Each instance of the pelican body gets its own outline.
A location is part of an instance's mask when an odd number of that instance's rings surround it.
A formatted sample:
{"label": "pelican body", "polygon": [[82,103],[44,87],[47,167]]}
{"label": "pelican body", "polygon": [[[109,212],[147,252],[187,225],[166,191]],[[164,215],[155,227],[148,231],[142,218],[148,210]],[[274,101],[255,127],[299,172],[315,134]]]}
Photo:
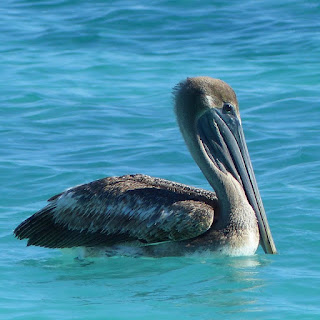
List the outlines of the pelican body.
{"label": "pelican body", "polygon": [[71,188],[49,199],[45,207],[21,223],[14,231],[17,238],[28,239],[28,245],[33,245],[51,248],[85,247],[91,250],[102,250],[110,254],[120,254],[130,249],[139,254],[155,256],[181,255],[205,250],[230,255],[251,255],[255,253],[260,243],[266,253],[275,254],[276,248],[272,237],[251,163],[242,128],[237,98],[231,87],[223,81],[207,77],[194,77],[181,82],[174,89],[176,117],[180,130],[193,158],[215,192],[209,191],[162,179],[139,174],[105,178]]}

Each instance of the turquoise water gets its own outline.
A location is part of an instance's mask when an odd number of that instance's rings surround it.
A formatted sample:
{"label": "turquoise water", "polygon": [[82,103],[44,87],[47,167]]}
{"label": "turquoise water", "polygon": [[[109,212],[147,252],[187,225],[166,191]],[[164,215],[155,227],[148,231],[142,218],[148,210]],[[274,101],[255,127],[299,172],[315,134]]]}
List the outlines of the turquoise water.
{"label": "turquoise water", "polygon": [[[320,122],[319,96],[320,88],[320,7],[317,1],[214,1],[150,1],[145,5],[138,1],[84,1],[60,0],[46,1],[8,0],[3,2],[0,13],[1,67],[0,172],[1,179],[0,216],[0,319],[320,319],[320,273],[319,232]],[[226,80],[237,92],[248,146],[279,255],[265,255],[261,249],[253,257],[221,258],[208,255],[162,259],[118,257],[76,261],[72,253],[33,247],[25,248],[25,242],[16,240],[11,233],[14,227],[45,204],[46,199],[68,187],[103,177],[131,173],[144,173],[205,188],[210,187],[189,155],[175,123],[172,107],[171,88],[183,78],[198,75],[208,75]]]}

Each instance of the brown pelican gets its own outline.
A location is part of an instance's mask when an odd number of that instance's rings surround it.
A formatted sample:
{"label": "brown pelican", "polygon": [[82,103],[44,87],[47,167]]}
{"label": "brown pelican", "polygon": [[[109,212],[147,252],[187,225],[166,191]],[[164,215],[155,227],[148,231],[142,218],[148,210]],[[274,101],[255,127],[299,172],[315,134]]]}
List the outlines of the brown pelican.
{"label": "brown pelican", "polygon": [[229,255],[249,255],[254,254],[260,242],[265,252],[275,254],[276,250],[261,199],[243,133],[236,95],[230,86],[220,80],[207,77],[186,78],[174,88],[175,112],[181,132],[192,156],[215,192],[200,189],[162,179],[139,174],[105,178],[71,188],[50,198],[46,206],[20,224],[13,232],[20,239],[28,239],[28,245],[33,245],[52,248],[80,247],[102,249],[108,252],[118,252],[124,248],[138,248],[143,255],[179,255],[200,250],[207,250]]}

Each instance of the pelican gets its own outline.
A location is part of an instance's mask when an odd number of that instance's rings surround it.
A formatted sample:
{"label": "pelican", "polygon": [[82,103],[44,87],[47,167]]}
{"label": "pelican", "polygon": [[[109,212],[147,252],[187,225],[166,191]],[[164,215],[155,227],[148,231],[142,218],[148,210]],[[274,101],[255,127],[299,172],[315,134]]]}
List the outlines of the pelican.
{"label": "pelican", "polygon": [[182,81],[174,88],[175,112],[179,127],[186,144],[194,160],[215,192],[140,174],[104,178],[72,188],[50,198],[46,206],[21,223],[13,232],[18,239],[28,239],[27,245],[32,245],[53,248],[85,247],[89,250],[102,250],[116,254],[133,249],[143,255],[158,256],[180,255],[202,251],[215,252],[232,256],[251,255],[255,253],[260,243],[265,253],[275,254],[276,250],[252,167],[242,128],[237,98],[232,88],[221,80],[205,77],[193,77]]}

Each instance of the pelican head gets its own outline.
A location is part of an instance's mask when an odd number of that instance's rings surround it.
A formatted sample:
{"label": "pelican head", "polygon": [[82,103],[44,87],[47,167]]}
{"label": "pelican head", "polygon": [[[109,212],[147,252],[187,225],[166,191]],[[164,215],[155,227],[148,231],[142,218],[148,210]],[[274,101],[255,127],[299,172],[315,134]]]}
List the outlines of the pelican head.
{"label": "pelican head", "polygon": [[266,253],[275,254],[276,248],[271,233],[248,152],[242,127],[237,98],[232,88],[226,83],[220,80],[207,77],[188,78],[175,87],[175,111],[180,129],[192,156],[215,191],[218,197],[219,203],[226,215],[240,203],[248,202],[255,213],[260,235],[260,243]]}

